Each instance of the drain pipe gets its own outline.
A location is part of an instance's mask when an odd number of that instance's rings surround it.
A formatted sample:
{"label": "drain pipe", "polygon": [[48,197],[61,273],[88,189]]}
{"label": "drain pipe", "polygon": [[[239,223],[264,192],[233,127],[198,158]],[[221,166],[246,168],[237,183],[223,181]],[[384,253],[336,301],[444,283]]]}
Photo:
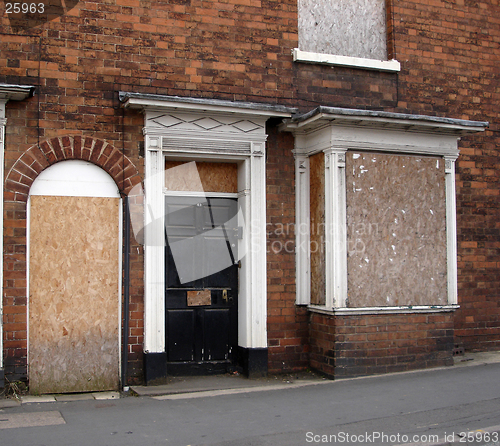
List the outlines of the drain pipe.
{"label": "drain pipe", "polygon": [[129,319],[130,284],[130,222],[129,201],[129,197],[125,195],[123,205],[124,219],[124,235],[125,239],[124,244],[124,249],[125,253],[124,260],[124,305],[123,344],[122,367],[122,387],[124,391],[128,391],[127,381],[128,365],[128,349]]}

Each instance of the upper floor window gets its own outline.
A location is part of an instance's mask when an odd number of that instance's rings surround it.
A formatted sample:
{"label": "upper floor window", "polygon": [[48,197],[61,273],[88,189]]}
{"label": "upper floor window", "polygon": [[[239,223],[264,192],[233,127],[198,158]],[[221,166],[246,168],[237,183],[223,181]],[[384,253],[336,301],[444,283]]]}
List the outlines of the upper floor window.
{"label": "upper floor window", "polygon": [[294,60],[299,62],[318,63],[333,65],[340,65],[386,71],[399,71],[401,65],[395,60],[388,61],[386,0],[336,0],[332,1],[298,0],[298,13],[299,47],[294,50]]}
{"label": "upper floor window", "polygon": [[299,48],[304,51],[336,55],[383,60],[387,60],[387,47],[386,14],[385,0],[339,0],[331,1],[299,0]]}

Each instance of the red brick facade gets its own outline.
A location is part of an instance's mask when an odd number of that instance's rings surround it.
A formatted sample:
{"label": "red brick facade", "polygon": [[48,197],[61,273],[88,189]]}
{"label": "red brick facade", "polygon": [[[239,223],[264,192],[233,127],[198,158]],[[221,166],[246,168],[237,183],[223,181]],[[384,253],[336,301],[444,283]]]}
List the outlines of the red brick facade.
{"label": "red brick facade", "polygon": [[330,376],[340,377],[377,374],[406,371],[421,368],[452,365],[453,360],[450,354],[453,347],[453,317],[450,313],[438,314],[339,316],[334,318],[313,312],[310,319],[311,366]]}
{"label": "red brick facade", "polygon": [[[389,55],[402,63],[399,74],[292,62],[292,49],[298,47],[297,2],[293,0],[168,1],[110,0],[106,2],[83,0],[65,16],[28,30],[13,28],[5,14],[0,20],[0,83],[36,85],[34,97],[6,104],[4,213],[3,334],[5,371],[17,377],[26,377],[27,332],[26,313],[26,200],[30,185],[42,169],[62,159],[87,159],[109,171],[123,193],[144,177],[142,114],[120,108],[119,91],[297,106],[302,113],[321,105],[429,115],[491,122],[485,134],[466,137],[458,144],[461,154],[457,162],[458,289],[460,309],[453,313],[405,315],[338,317],[331,319],[295,305],[295,277],[294,232],[276,232],[277,225],[295,222],[293,136],[278,131],[279,120],[269,120],[267,129],[268,315],[269,372],[280,372],[315,367],[329,374],[341,376],[388,372],[450,363],[451,344],[479,350],[500,348],[500,175],[498,105],[500,98],[500,30],[497,23],[500,7],[496,1],[387,1]],[[130,382],[142,380],[142,359],[144,296],[144,263],[142,246],[132,239],[129,368]]]}
{"label": "red brick facade", "polygon": [[465,0],[454,2],[398,2],[394,9],[396,55],[402,64],[399,107],[415,112],[428,113],[490,122],[489,128],[484,134],[462,139],[459,145],[460,155],[457,164],[458,287],[460,308],[454,316],[456,342],[468,350],[498,348],[500,339],[499,279],[500,275],[499,251],[500,229],[498,222],[500,214],[499,201],[499,144],[498,101],[500,92],[498,54],[500,31],[494,23],[499,7],[495,1],[478,3]]}

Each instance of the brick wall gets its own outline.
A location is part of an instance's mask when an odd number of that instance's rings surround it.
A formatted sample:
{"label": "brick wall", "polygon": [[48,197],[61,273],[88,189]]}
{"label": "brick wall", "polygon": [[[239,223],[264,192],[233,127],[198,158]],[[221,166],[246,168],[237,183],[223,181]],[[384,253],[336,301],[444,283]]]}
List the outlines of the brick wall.
{"label": "brick wall", "polygon": [[420,368],[453,365],[452,351],[454,339],[453,332],[453,313],[433,314],[371,315],[353,316],[334,316],[312,313],[310,317],[311,333],[311,366],[324,373],[338,378],[406,371]]}
{"label": "brick wall", "polygon": [[[89,137],[73,136],[65,136],[44,141],[39,145],[33,146],[18,158],[6,175],[4,191],[4,279],[3,292],[4,332],[5,368],[11,381],[24,378],[27,374],[27,352],[28,344],[27,309],[27,247],[26,243],[27,229],[26,210],[29,188],[40,172],[52,164],[69,159],[78,159],[92,162],[102,167],[112,177],[123,194],[127,194],[132,187],[140,183],[141,179],[136,168],[122,152],[104,141]],[[142,320],[142,315],[134,311],[135,300],[131,307],[131,349],[142,343],[142,333],[136,333],[137,319]],[[132,271],[132,280],[136,282],[142,268]],[[130,355],[132,363],[138,359]],[[132,288],[133,299],[138,299]]]}
{"label": "brick wall", "polygon": [[468,350],[498,349],[500,345],[500,227],[500,181],[499,177],[500,159],[498,149],[500,145],[498,103],[500,96],[500,30],[496,22],[500,9],[497,1],[474,2],[466,0],[460,0],[453,2],[432,1],[428,2],[410,1],[397,2],[394,7],[394,31],[396,56],[403,66],[399,78],[399,110],[490,122],[489,128],[484,134],[463,138],[459,145],[461,154],[456,164],[457,182],[458,269],[458,289],[460,309],[455,315],[456,341]]}
{"label": "brick wall", "polygon": [[279,133],[271,121],[266,129],[268,133],[266,178],[267,186],[267,240],[268,314],[269,372],[274,373],[294,371],[308,367],[308,321],[307,310],[295,307],[296,294],[295,277],[295,209],[294,186],[295,170],[293,153],[293,137],[288,133]]}
{"label": "brick wall", "polygon": [[[82,0],[68,15],[34,29],[14,32],[5,16],[0,19],[0,82],[37,85],[37,95],[29,100],[7,103],[5,169],[6,173],[26,150],[53,138],[63,136],[93,137],[122,150],[143,177],[143,162],[139,150],[143,118],[139,112],[121,110],[116,96],[119,90],[161,94],[295,105],[303,111],[322,105],[416,113],[490,121],[490,128],[484,135],[465,138],[460,142],[461,155],[457,164],[459,299],[461,308],[455,315],[456,340],[469,349],[499,348],[500,329],[499,284],[500,270],[498,120],[498,105],[500,93],[498,7],[496,1],[389,1],[389,53],[403,64],[399,74],[292,63],[291,50],[298,45],[296,0],[243,0],[216,1],[180,0],[161,3],[135,0],[111,0],[104,2]],[[294,306],[294,253],[268,253],[270,370],[292,370],[306,366],[308,352],[306,311]],[[9,367],[22,375],[26,354],[26,205],[10,201],[5,204],[4,333]],[[293,142],[288,135],[278,135],[272,122],[268,147],[268,223],[293,222]],[[130,374],[140,380],[143,327],[143,252],[140,244],[133,240],[130,342]],[[273,241],[293,243],[294,235],[273,235],[269,239],[271,247]]]}

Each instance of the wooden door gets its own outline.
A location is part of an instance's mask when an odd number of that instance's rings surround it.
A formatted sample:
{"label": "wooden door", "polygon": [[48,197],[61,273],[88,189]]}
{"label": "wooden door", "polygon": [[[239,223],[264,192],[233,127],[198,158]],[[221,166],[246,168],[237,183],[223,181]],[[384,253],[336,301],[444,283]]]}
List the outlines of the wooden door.
{"label": "wooden door", "polygon": [[119,198],[32,196],[30,211],[29,303],[29,381],[31,393],[55,393],[109,390],[118,389],[119,382]]}
{"label": "wooden door", "polygon": [[225,373],[232,365],[235,358],[237,342],[237,318],[238,268],[236,247],[238,235],[237,218],[237,200],[224,198],[166,197],[166,279],[166,319],[167,373],[172,375]]}

